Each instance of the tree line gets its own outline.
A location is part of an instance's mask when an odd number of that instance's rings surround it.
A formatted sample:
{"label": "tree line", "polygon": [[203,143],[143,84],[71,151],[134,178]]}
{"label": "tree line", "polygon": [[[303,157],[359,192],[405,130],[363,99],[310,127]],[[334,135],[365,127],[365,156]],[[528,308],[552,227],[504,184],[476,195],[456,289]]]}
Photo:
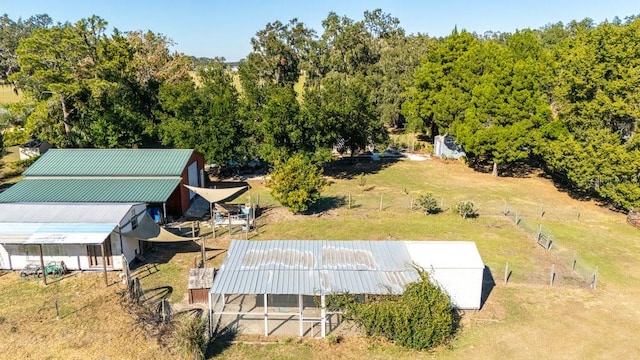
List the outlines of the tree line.
{"label": "tree line", "polygon": [[450,35],[436,39],[423,34],[405,34],[398,19],[378,9],[366,12],[360,21],[330,12],[323,22],[320,34],[296,19],[269,23],[251,39],[252,51],[238,65],[238,73],[232,73],[222,59],[198,59],[169,51],[171,39],[149,31],[106,32],[106,21],[96,16],[73,23],[54,23],[46,14],[15,22],[6,16],[0,18],[0,78],[23,93],[23,100],[0,113],[0,127],[24,128],[25,132],[4,132],[4,143],[15,143],[36,136],[58,147],[97,147],[101,148],[167,146],[197,149],[210,163],[245,162],[259,157],[271,164],[285,163],[294,156],[318,164],[329,159],[332,150],[354,154],[373,145],[384,147],[389,141],[389,128],[433,136],[449,132],[465,148],[469,163],[476,168],[494,167],[504,175],[521,172],[524,165],[539,167],[578,194],[598,197],[617,207],[628,208],[640,205],[640,149],[636,133],[640,102],[638,90],[640,63],[640,20],[633,17],[596,24],[588,19],[507,33],[476,34],[454,29]]}

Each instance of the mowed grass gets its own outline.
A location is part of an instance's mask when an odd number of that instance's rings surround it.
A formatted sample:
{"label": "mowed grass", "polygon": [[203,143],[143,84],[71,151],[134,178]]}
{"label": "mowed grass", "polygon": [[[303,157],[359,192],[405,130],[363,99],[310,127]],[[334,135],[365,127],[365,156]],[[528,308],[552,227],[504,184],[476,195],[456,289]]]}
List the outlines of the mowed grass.
{"label": "mowed grass", "polygon": [[[640,345],[636,338],[640,330],[640,312],[634,304],[640,295],[638,230],[626,224],[624,214],[612,212],[591,201],[579,201],[560,191],[546,178],[533,174],[525,178],[497,178],[473,171],[461,163],[431,160],[421,162],[401,161],[380,166],[367,163],[338,166],[327,170],[329,184],[319,205],[309,215],[293,215],[276,204],[262,180],[249,180],[252,188],[235,202],[259,201],[264,211],[258,221],[258,232],[248,233],[252,240],[275,239],[466,240],[475,241],[495,284],[481,310],[464,312],[461,330],[448,346],[429,352],[409,351],[383,341],[347,336],[338,345],[321,340],[270,339],[239,336],[234,343],[214,343],[208,356],[224,359],[321,359],[334,358],[357,359],[435,358],[514,359],[549,358],[640,358]],[[111,348],[113,343],[135,344],[136,352],[125,358],[175,358],[158,349],[153,339],[143,338],[126,314],[115,306],[117,285],[105,288],[98,273],[61,280],[58,294],[65,299],[65,317],[55,321],[50,301],[52,288],[31,282],[21,282],[16,273],[0,277],[0,329],[3,335],[18,323],[21,333],[58,333],[74,330],[62,339],[56,336],[37,336],[39,346],[58,350],[60,355],[49,352],[51,358],[89,358],[102,356],[98,349]],[[157,249],[148,257],[159,265],[147,275],[139,269],[143,286],[149,295],[169,296],[173,304],[184,303],[188,269],[199,254],[198,246]],[[535,228],[541,224],[552,233],[558,249],[550,252],[537,245],[530,235],[501,214],[506,202]],[[578,253],[582,266],[589,269],[599,266],[598,288],[592,291],[585,282],[579,283],[563,255]],[[445,211],[437,215],[426,215],[410,209],[411,199],[430,192],[443,203]],[[219,229],[217,239],[207,239],[208,265],[219,266],[230,240],[225,228]],[[35,357],[32,343],[10,333],[8,342],[0,342],[0,353],[13,355],[22,353]],[[479,209],[479,218],[463,219],[451,211],[452,205],[461,200],[473,200]],[[557,280],[554,288],[548,285],[552,265],[557,270]],[[504,285],[504,269],[507,262],[512,273],[508,284]],[[122,358],[113,350],[104,357]],[[244,233],[236,233],[232,238],[244,238]]]}
{"label": "mowed grass", "polygon": [[12,85],[8,85],[2,84],[4,85],[0,85],[0,104],[8,104],[18,102],[20,101],[22,97],[21,93],[16,94]]}

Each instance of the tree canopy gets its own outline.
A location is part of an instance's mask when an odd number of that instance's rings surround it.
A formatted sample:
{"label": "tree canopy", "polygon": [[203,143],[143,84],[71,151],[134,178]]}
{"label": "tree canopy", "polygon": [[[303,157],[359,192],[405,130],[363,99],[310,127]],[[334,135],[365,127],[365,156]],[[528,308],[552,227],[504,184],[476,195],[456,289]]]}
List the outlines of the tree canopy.
{"label": "tree canopy", "polygon": [[525,29],[510,33],[473,34],[456,28],[447,36],[435,39],[423,34],[406,34],[395,17],[377,8],[356,19],[329,12],[318,32],[296,19],[268,22],[251,40],[252,50],[233,73],[223,59],[194,58],[171,51],[172,39],[150,31],[107,32],[107,22],[96,15],[73,23],[55,23],[47,14],[12,21],[7,15],[0,18],[0,82],[9,82],[24,95],[20,104],[5,105],[0,120],[0,128],[25,128],[25,132],[4,132],[5,144],[36,136],[58,147],[95,147],[106,148],[156,146],[189,147],[202,152],[209,163],[244,163],[259,157],[271,164],[282,164],[299,155],[313,163],[327,160],[332,150],[353,155],[375,146],[386,146],[390,127],[429,136],[450,133],[465,149],[470,165],[483,170],[495,167],[500,175],[518,174],[524,168],[538,167],[578,194],[599,198],[618,208],[640,207],[640,141],[637,135],[640,112],[640,19],[635,17],[596,24],[590,19],[550,24],[540,29]]}

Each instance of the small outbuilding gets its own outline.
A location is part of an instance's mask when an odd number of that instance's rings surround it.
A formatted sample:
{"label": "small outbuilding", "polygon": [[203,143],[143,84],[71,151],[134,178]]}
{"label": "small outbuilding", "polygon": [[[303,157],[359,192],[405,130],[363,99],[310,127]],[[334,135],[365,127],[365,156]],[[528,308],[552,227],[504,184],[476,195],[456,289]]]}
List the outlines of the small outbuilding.
{"label": "small outbuilding", "polygon": [[24,160],[28,159],[32,157],[39,156],[43,154],[50,149],[50,144],[45,141],[37,139],[31,139],[19,147],[19,154],[20,160]]}
{"label": "small outbuilding", "polygon": [[[454,305],[461,309],[480,309],[484,266],[475,243],[463,241],[377,241],[285,240],[255,241],[236,240],[231,243],[225,260],[215,277],[209,295],[210,329],[213,333],[218,325],[225,326],[225,317],[236,323],[246,318],[264,317],[264,336],[271,335],[270,326],[274,329],[284,327],[283,323],[273,323],[277,319],[298,322],[299,336],[304,336],[308,323],[319,324],[321,337],[326,337],[330,314],[326,308],[326,296],[339,293],[367,296],[374,295],[402,294],[406,285],[419,280],[418,268],[422,268],[431,275],[431,279],[450,295]],[[234,304],[234,299],[254,296],[252,306]],[[308,304],[314,304],[313,299],[318,299],[319,313],[307,311]]]}
{"label": "small outbuilding", "polygon": [[447,135],[439,135],[434,137],[434,155],[441,158],[452,159],[458,159],[462,157],[466,156],[466,154],[461,146],[456,143],[454,139],[451,135],[445,134]]}

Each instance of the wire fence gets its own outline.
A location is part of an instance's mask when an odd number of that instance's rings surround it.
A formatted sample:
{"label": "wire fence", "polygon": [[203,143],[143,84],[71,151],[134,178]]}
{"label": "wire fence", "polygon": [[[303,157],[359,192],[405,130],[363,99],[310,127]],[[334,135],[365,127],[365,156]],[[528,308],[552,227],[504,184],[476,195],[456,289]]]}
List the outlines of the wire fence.
{"label": "wire fence", "polygon": [[[514,280],[528,283],[547,284],[551,286],[572,286],[596,288],[598,281],[598,267],[585,261],[578,252],[572,249],[543,224],[543,220],[552,222],[577,221],[581,219],[580,209],[572,207],[546,207],[542,205],[526,205],[518,208],[506,201],[496,199],[479,202],[473,201],[476,205],[480,216],[489,216],[502,217],[509,220],[550,256],[545,255],[536,258],[537,263],[531,268],[523,269],[517,269],[506,263],[504,280],[509,282],[513,271],[528,273],[522,276],[514,277]],[[376,211],[393,211],[397,212],[422,210],[418,201],[419,195],[407,192],[403,195],[396,194],[392,195],[374,191],[369,191],[365,186],[361,186],[359,190],[351,192],[339,198],[337,202],[340,206],[349,209]],[[433,196],[442,212],[452,211],[464,198],[449,198],[442,196]]]}
{"label": "wire fence", "polygon": [[[524,216],[522,212],[505,201],[505,205],[502,215],[511,221],[534,241],[545,250],[552,254],[557,261],[552,264],[549,273],[549,282],[552,286],[558,279],[558,274],[562,275],[562,279],[568,283],[574,282],[578,285],[582,286],[586,285],[593,289],[597,288],[598,276],[598,267],[588,263],[580,256],[577,251],[571,249],[563,244],[562,240],[553,235],[552,231],[546,228],[539,222]],[[540,213],[540,218],[546,215],[543,209]],[[508,275],[504,278],[508,281]],[[579,214],[575,218],[579,218]],[[508,270],[504,272],[508,274]]]}

